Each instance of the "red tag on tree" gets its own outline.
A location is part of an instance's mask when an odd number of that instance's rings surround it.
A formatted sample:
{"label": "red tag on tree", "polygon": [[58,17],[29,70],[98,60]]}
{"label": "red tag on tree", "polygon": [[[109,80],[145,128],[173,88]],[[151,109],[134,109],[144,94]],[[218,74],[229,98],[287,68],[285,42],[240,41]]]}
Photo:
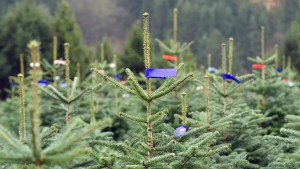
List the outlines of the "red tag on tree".
{"label": "red tag on tree", "polygon": [[165,60],[170,60],[177,61],[177,56],[175,56],[165,55],[165,54],[161,57]]}
{"label": "red tag on tree", "polygon": [[265,67],[265,65],[263,64],[252,64],[252,68],[255,69],[264,69]]}

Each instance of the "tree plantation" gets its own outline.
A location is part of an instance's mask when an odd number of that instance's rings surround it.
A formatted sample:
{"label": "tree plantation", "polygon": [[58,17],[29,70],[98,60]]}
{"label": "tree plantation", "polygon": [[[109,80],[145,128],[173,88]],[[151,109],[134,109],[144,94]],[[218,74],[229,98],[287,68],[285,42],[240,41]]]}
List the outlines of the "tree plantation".
{"label": "tree plantation", "polygon": [[[132,13],[138,14],[139,20],[133,22],[125,40],[123,53],[116,52],[109,33],[92,47],[86,44],[80,28],[77,24],[78,16],[74,17],[71,7],[76,1],[57,1],[58,7],[49,2],[26,0],[14,2],[12,9],[0,8],[3,16],[0,20],[1,29],[0,40],[0,64],[3,70],[0,74],[2,98],[0,102],[0,169],[7,169],[136,169],[246,169],[250,168],[273,169],[300,169],[300,90],[298,70],[299,38],[300,33],[299,20],[300,15],[288,20],[289,15],[277,13],[273,16],[285,16],[287,25],[281,26],[287,29],[285,40],[277,42],[267,40],[279,31],[270,26],[272,10],[277,10],[276,6],[285,4],[287,9],[292,9],[291,2],[275,1],[271,4],[255,1],[188,1],[151,1],[102,1],[112,9],[131,9]],[[211,29],[188,26],[199,21],[197,17],[209,17],[218,13],[222,5],[227,9],[223,17],[236,13],[262,9],[266,14],[261,22],[257,12],[250,12],[247,25],[245,19],[237,18],[210,20]],[[38,6],[42,4],[47,5],[50,13],[54,13],[53,18],[41,12]],[[241,25],[245,27],[244,37],[235,31]],[[12,2],[0,0],[0,4],[7,5]],[[298,9],[298,3],[294,3],[294,9]],[[225,23],[233,26],[222,27]],[[164,13],[159,16],[155,11]],[[202,14],[190,14],[197,11]],[[150,8],[147,12],[141,11]],[[205,35],[200,32],[207,31]],[[170,28],[165,28],[164,23]],[[224,33],[225,28],[229,29]]]}

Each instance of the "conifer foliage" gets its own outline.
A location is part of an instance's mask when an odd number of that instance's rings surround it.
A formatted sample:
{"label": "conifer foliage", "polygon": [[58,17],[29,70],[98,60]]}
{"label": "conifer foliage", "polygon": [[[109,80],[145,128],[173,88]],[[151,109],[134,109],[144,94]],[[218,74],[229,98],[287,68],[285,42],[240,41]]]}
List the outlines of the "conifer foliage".
{"label": "conifer foliage", "polygon": [[[76,37],[58,34],[53,37],[53,65],[40,56],[41,43],[35,39],[26,44],[31,59],[20,57],[20,74],[9,77],[11,87],[8,91],[10,98],[0,103],[0,168],[56,168],[60,169],[71,168],[106,169],[164,169],[234,168],[238,169],[245,168],[299,168],[300,118],[298,98],[300,93],[293,69],[291,59],[281,58],[284,62],[280,65],[277,45],[272,56],[265,56],[264,37],[264,27],[261,31],[261,57],[249,58],[253,63],[253,74],[238,75],[233,69],[235,64],[234,39],[229,37],[228,45],[221,44],[221,57],[213,58],[222,62],[221,70],[211,67],[211,55],[209,55],[207,71],[193,69],[191,65],[185,70],[185,64],[176,61],[187,61],[192,52],[188,49],[193,42],[180,44],[177,40],[177,10],[174,9],[174,34],[170,47],[157,39],[162,50],[166,52],[162,58],[151,53],[149,22],[149,13],[143,13],[143,29],[134,33],[138,38],[130,43],[136,50],[127,53],[143,61],[144,65],[135,65],[131,68],[124,69],[118,55],[107,52],[101,44],[100,59],[90,64],[90,74],[86,77],[81,72],[81,63],[71,69],[80,53],[81,47],[64,42],[63,57],[57,52],[62,43],[59,39],[71,39]],[[152,57],[174,61],[169,66],[153,67]],[[28,69],[24,69],[24,62],[29,63]],[[67,7],[64,0],[61,8]]]}

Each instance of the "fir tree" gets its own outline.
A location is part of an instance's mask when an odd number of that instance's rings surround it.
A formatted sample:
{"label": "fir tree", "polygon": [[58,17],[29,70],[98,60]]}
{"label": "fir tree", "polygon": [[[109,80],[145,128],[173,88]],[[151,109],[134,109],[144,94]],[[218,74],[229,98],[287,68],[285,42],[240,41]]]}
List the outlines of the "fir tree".
{"label": "fir tree", "polygon": [[[62,0],[59,4],[58,9],[56,13],[53,25],[53,33],[56,35],[58,44],[60,44],[69,43],[72,47],[72,51],[70,51],[70,56],[72,56],[70,60],[70,64],[75,64],[80,63],[81,67],[85,69],[89,61],[88,57],[87,56],[87,52],[83,43],[81,32],[79,26],[78,26],[71,10],[67,1],[66,0]],[[64,53],[64,47],[61,45],[58,46],[58,58],[62,58]],[[76,66],[73,66],[70,68],[71,76],[75,76],[76,68]]]}
{"label": "fir tree", "polygon": [[[92,70],[106,79],[117,86],[131,94],[137,96],[145,102],[146,102],[146,106],[147,114],[139,117],[136,117],[122,113],[120,115],[125,118],[138,123],[142,126],[146,126],[146,132],[144,127],[143,132],[137,135],[132,139],[127,141],[127,145],[123,143],[108,143],[101,141],[92,142],[92,145],[97,144],[107,146],[117,151],[117,152],[112,154],[114,158],[119,159],[118,166],[125,166],[131,168],[154,168],[167,166],[167,161],[176,155],[173,153],[160,152],[159,149],[164,150],[170,146],[173,141],[164,143],[156,139],[160,138],[162,133],[156,133],[156,126],[161,124],[161,120],[163,119],[166,114],[162,112],[159,112],[155,114],[152,114],[151,107],[151,102],[156,99],[167,94],[191,76],[193,74],[188,74],[178,80],[171,78],[165,81],[163,85],[154,92],[151,91],[150,78],[146,78],[146,87],[147,91],[144,91],[130,69],[126,68],[126,72],[129,80],[133,88],[132,89],[125,86],[100,71],[93,69]],[[144,13],[144,59],[145,67],[148,68],[150,67],[150,51],[149,36],[148,13]],[[98,165],[103,165],[103,160],[97,160],[101,163]],[[134,156],[123,156],[125,155],[129,155],[129,153]],[[123,154],[117,153],[119,150]],[[142,149],[138,150],[140,146]],[[146,135],[146,137],[142,135]],[[154,152],[159,151],[156,153]],[[124,161],[121,163],[119,162]]]}
{"label": "fir tree", "polygon": [[[284,122],[283,120],[286,114],[295,114],[299,108],[296,99],[299,94],[299,90],[293,86],[295,85],[292,78],[294,74],[291,67],[291,61],[289,61],[288,65],[279,65],[279,57],[278,50],[275,44],[275,51],[273,55],[265,57],[264,44],[264,28],[262,28],[261,43],[261,57],[257,56],[256,58],[247,58],[254,63],[253,71],[257,79],[253,85],[248,87],[248,90],[254,94],[247,97],[248,105],[252,107],[253,109],[257,108],[264,114],[269,117],[272,117],[272,121],[261,124],[268,129],[268,132],[279,132],[279,129],[283,126]],[[258,70],[255,66],[261,66]]]}
{"label": "fir tree", "polygon": [[299,60],[297,56],[299,56],[300,54],[300,47],[299,36],[300,38],[299,30],[300,22],[300,18],[299,16],[295,18],[290,27],[287,38],[286,39],[284,49],[285,50],[284,52],[287,56],[291,56],[294,61],[294,65],[296,66],[297,70],[300,70],[298,64],[299,66]]}
{"label": "fir tree", "polygon": [[9,87],[6,78],[9,74],[11,75],[15,75],[20,72],[19,61],[20,54],[24,55],[25,64],[25,68],[30,65],[27,61],[31,58],[27,55],[28,51],[26,48],[27,43],[32,39],[36,39],[41,42],[41,49],[40,54],[42,58],[50,59],[51,43],[51,35],[49,26],[49,22],[46,22],[46,20],[50,20],[50,16],[44,16],[40,13],[38,8],[36,2],[32,0],[26,0],[21,2],[17,2],[13,8],[7,13],[1,22],[0,43],[0,65],[3,69],[0,74],[1,86]]}
{"label": "fir tree", "polygon": [[[55,166],[60,165],[67,166],[67,161],[72,161],[77,157],[88,154],[92,151],[88,148],[85,142],[81,142],[80,140],[88,135],[96,129],[104,127],[109,124],[109,120],[97,122],[93,125],[86,127],[80,127],[85,124],[79,119],[73,120],[63,131],[61,135],[55,135],[56,131],[55,127],[49,128],[45,128],[40,131],[40,121],[41,123],[40,114],[38,88],[36,66],[33,66],[32,81],[32,101],[30,113],[30,138],[25,137],[25,125],[26,121],[25,120],[23,88],[23,75],[20,75],[20,94],[21,96],[20,101],[21,113],[20,122],[19,139],[11,132],[1,125],[0,128],[0,143],[1,147],[5,146],[5,149],[1,148],[0,151],[0,162],[6,166],[17,168],[25,167],[32,168],[41,169],[45,166]],[[39,45],[37,41],[31,41],[28,45],[31,51],[32,63],[36,63],[37,50]],[[78,126],[80,129],[79,133],[75,130]]]}

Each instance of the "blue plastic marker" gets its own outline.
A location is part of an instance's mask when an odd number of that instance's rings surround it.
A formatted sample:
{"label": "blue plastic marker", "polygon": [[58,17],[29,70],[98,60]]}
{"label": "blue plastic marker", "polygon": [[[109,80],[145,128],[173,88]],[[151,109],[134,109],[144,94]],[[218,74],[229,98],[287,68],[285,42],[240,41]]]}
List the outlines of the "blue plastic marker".
{"label": "blue plastic marker", "polygon": [[38,84],[41,85],[47,86],[48,85],[48,81],[43,79],[39,80],[38,79]]}
{"label": "blue plastic marker", "polygon": [[119,75],[115,75],[114,78],[115,79],[119,81],[121,80],[121,76]]}
{"label": "blue plastic marker", "polygon": [[174,134],[178,137],[179,137],[186,133],[187,132],[187,128],[184,124],[183,126],[181,126],[175,129]]}
{"label": "blue plastic marker", "polygon": [[223,73],[222,76],[223,80],[232,80],[236,82],[238,84],[241,82],[231,74],[227,74]]}
{"label": "blue plastic marker", "polygon": [[276,71],[279,73],[282,72],[282,69],[278,67],[277,69],[276,67]]}
{"label": "blue plastic marker", "polygon": [[14,87],[16,84],[15,82],[10,82],[10,87]]}
{"label": "blue plastic marker", "polygon": [[62,87],[60,88],[65,88],[67,85],[67,83],[65,82],[60,85]]}
{"label": "blue plastic marker", "polygon": [[218,69],[217,69],[213,67],[208,67],[207,71],[210,73],[218,73]]}
{"label": "blue plastic marker", "polygon": [[145,77],[148,78],[163,78],[172,77],[176,77],[176,69],[174,68],[167,68],[163,69],[155,68],[146,68],[145,73]]}

